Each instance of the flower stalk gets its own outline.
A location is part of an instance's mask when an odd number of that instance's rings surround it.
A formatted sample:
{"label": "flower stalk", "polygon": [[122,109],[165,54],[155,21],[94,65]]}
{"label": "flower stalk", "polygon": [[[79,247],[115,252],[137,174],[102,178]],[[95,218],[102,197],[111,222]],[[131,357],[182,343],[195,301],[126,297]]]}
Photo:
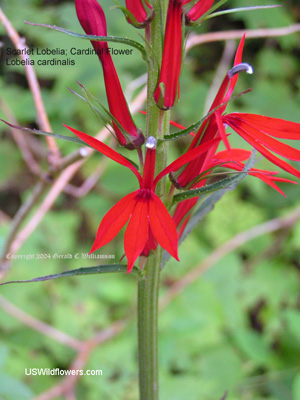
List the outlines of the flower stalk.
{"label": "flower stalk", "polygon": [[[157,400],[159,388],[158,375],[158,300],[160,281],[160,273],[161,265],[162,249],[159,245],[154,252],[150,252],[145,265],[143,276],[138,283],[137,313],[139,381],[140,400]],[[160,65],[156,61],[162,59],[162,52],[163,48],[161,27],[165,25],[168,4],[168,0],[154,0],[152,4],[156,16],[150,24],[151,34],[150,44],[152,49],[152,53],[157,58],[149,61],[148,68],[147,97],[146,138],[153,135],[157,139],[162,139],[164,135],[169,133],[169,111],[159,110],[154,100],[153,95],[157,82]],[[167,144],[163,143],[156,149],[156,173],[163,170],[167,164]],[[166,197],[166,178],[162,178],[158,183],[156,189],[156,194],[160,197],[163,202]]]}

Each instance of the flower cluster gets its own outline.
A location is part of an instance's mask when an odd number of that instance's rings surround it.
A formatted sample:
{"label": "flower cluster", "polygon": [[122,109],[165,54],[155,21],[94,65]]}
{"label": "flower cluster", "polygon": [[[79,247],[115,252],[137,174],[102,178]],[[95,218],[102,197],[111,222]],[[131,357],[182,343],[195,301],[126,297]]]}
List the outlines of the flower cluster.
{"label": "flower cluster", "polygon": [[[89,135],[66,126],[76,135],[90,146],[111,159],[131,170],[138,180],[139,189],[127,195],[109,210],[101,222],[91,252],[95,251],[110,242],[128,222],[125,233],[124,247],[129,273],[140,255],[146,256],[159,245],[178,261],[178,240],[192,214],[194,206],[199,201],[197,197],[181,201],[170,211],[155,192],[158,183],[164,176],[169,175],[172,195],[176,190],[189,190],[205,186],[211,170],[221,166],[229,170],[242,171],[251,154],[248,150],[231,148],[230,136],[225,129],[229,127],[276,166],[300,179],[300,172],[278,156],[300,162],[300,151],[276,139],[300,140],[300,124],[255,114],[237,113],[226,114],[226,108],[234,90],[239,74],[243,72],[252,73],[252,67],[242,60],[245,37],[243,37],[237,50],[233,66],[226,75],[210,108],[208,115],[194,135],[187,150],[177,159],[155,176],[155,165],[157,141],[153,136],[146,138],[145,147],[145,160],[142,165],[142,173],[127,159],[103,143]],[[209,0],[199,0],[190,7],[190,0],[169,0],[161,65],[156,88],[152,95],[158,107],[164,110],[173,107],[179,94],[179,79],[181,70],[183,49],[183,25],[200,22],[202,16],[208,12],[215,1]],[[111,115],[122,126],[123,131],[113,122],[116,137],[120,145],[141,151],[144,140],[144,136],[136,126],[130,113],[110,54],[100,50],[107,49],[107,42],[92,41],[93,48],[98,51],[98,56],[102,65],[108,103]],[[87,34],[106,36],[107,32],[105,16],[97,0],[75,0],[78,19]],[[126,1],[128,22],[139,28],[147,26],[155,16],[151,1]],[[277,182],[295,182],[278,176],[278,172],[251,168],[248,174],[260,179],[284,195]],[[227,150],[217,151],[221,141]]]}

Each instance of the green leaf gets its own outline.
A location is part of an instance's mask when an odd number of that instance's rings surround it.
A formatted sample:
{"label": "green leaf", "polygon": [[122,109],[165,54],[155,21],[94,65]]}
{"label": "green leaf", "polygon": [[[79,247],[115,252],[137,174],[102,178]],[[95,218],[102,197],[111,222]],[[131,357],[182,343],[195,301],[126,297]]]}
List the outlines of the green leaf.
{"label": "green leaf", "polygon": [[[66,277],[82,275],[97,274],[108,273],[127,272],[127,266],[122,264],[109,264],[105,265],[102,265],[90,267],[86,267],[67,271],[61,273],[44,276],[28,280],[21,280],[11,281],[0,283],[0,286],[8,284],[17,283],[21,283],[38,282],[56,279]],[[134,267],[130,274],[136,275],[140,275],[140,270],[136,267]]]}
{"label": "green leaf", "polygon": [[174,203],[186,200],[191,198],[201,196],[199,195],[204,195],[220,190],[224,188],[228,188],[234,183],[235,183],[240,176],[241,175],[247,174],[247,172],[239,172],[232,177],[223,179],[211,184],[206,185],[203,187],[182,192],[175,195],[174,195],[173,199],[173,203]]}
{"label": "green leaf", "polygon": [[32,23],[27,21],[23,21],[28,25],[44,27],[61,32],[70,36],[91,41],[97,41],[112,42],[124,44],[136,48],[141,54],[144,60],[147,61],[147,54],[144,47],[138,42],[134,40],[127,38],[112,36],[102,36],[90,35],[80,34],[64,28],[54,25],[42,24]]}
{"label": "green leaf", "polygon": [[205,20],[215,17],[227,14],[230,14],[238,12],[249,11],[253,11],[263,9],[267,9],[281,7],[281,5],[266,5],[264,6],[257,6],[247,7],[235,8],[227,10],[216,12],[205,17],[205,18],[202,19]]}
{"label": "green leaf", "polygon": [[59,139],[63,139],[63,140],[79,144],[82,146],[88,146],[92,148],[92,147],[87,144],[80,139],[76,137],[74,137],[66,136],[50,132],[41,131],[41,130],[34,129],[23,127],[16,125],[14,125],[2,119],[0,119],[0,121],[4,122],[7,125],[15,129],[19,130],[37,135],[50,136]]}

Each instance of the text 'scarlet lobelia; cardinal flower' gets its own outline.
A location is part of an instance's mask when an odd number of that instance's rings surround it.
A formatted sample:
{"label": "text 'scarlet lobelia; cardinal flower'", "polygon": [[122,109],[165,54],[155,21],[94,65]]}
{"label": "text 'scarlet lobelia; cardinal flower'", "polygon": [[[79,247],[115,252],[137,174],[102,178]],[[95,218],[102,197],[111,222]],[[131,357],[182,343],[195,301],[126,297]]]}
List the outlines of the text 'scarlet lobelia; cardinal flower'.
{"label": "text 'scarlet lobelia; cardinal flower'", "polygon": [[[117,125],[113,122],[114,129],[117,139],[121,145],[131,149],[136,148],[142,145],[144,141],[143,135],[137,128],[134,123],[121,87],[121,85],[110,54],[107,42],[91,41],[102,65],[108,104],[111,113],[121,125],[126,133],[122,132]],[[75,0],[76,10],[79,22],[87,35],[107,36],[107,32],[105,15],[97,0]]]}
{"label": "text 'scarlet lobelia; cardinal flower'", "polygon": [[137,23],[135,23],[128,18],[127,17],[128,22],[132,24],[136,27],[139,28],[144,28],[150,23],[154,16],[153,6],[150,4],[145,0],[126,0],[125,2],[127,10],[131,13],[136,20]]}
{"label": "text 'scarlet lobelia; cardinal flower'", "polygon": [[208,150],[209,147],[215,145],[216,140],[207,143],[200,148],[194,149],[181,156],[162,171],[154,178],[156,149],[156,139],[152,136],[147,139],[146,144],[146,154],[143,177],[138,171],[127,159],[100,141],[84,133],[70,127],[63,125],[86,143],[101,153],[122,165],[130,169],[135,175],[139,181],[140,189],[127,195],[111,208],[109,212],[104,216],[97,232],[96,238],[91,250],[93,252],[110,242],[119,232],[129,220],[125,233],[124,242],[124,248],[128,264],[128,273],[132,270],[135,261],[141,255],[147,256],[151,250],[156,248],[157,242],[175,258],[178,260],[178,237],[175,224],[172,218],[164,205],[160,199],[155,193],[156,186],[160,179],[172,171],[176,170]]}
{"label": "text 'scarlet lobelia; cardinal flower'", "polygon": [[182,38],[182,6],[186,4],[191,0],[170,0],[169,3],[166,24],[161,70],[157,86],[154,95],[155,103],[156,101],[158,107],[162,109],[169,109],[173,106],[177,97],[179,97],[179,79],[182,61],[182,45],[183,47]]}

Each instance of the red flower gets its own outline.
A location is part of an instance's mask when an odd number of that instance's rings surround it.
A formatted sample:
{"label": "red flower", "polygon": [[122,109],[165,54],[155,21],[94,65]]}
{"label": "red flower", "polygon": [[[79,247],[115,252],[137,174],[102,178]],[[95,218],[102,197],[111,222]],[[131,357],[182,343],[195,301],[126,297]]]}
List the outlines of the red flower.
{"label": "red flower", "polygon": [[[110,54],[107,42],[91,41],[102,65],[108,104],[111,113],[123,127],[128,134],[124,135],[117,125],[113,122],[114,129],[118,140],[121,145],[130,148],[140,147],[144,141],[143,136],[134,123],[121,87],[119,79]],[[79,21],[84,30],[87,35],[107,36],[107,32],[105,15],[97,0],[75,0],[76,10]]]}
{"label": "red flower", "polygon": [[162,109],[169,109],[173,106],[177,96],[179,97],[179,78],[181,69],[182,57],[182,6],[191,0],[170,0],[169,3],[166,24],[166,28],[161,69],[159,79],[154,95],[155,102]]}
{"label": "red flower", "polygon": [[[205,120],[193,139],[189,149],[200,147],[205,143],[215,138],[222,138],[228,150],[216,154],[218,143],[210,147],[208,151],[192,161],[183,168],[172,173],[170,177],[175,186],[196,188],[204,186],[206,182],[205,175],[209,173],[209,169],[218,165],[222,161],[227,163],[222,166],[242,172],[244,166],[243,162],[251,156],[249,151],[238,149],[231,149],[228,140],[223,123],[228,125],[232,128],[267,158],[276,165],[300,178],[300,172],[284,161],[273,155],[268,149],[292,160],[300,160],[300,151],[275,140],[270,136],[295,140],[300,138],[300,124],[273,118],[250,114],[234,113],[222,116],[226,109],[226,104],[217,110]],[[235,87],[239,72],[244,71],[252,72],[251,66],[241,63],[244,41],[244,36],[236,53],[234,66],[228,73],[224,79],[209,112],[229,100]],[[188,222],[190,211],[199,199],[193,198],[179,203],[176,208],[173,217],[177,227],[180,225],[179,236]],[[275,182],[282,182],[297,183],[288,179],[277,177],[278,172],[262,170],[251,168],[249,174],[262,180],[279,192],[285,195]],[[199,182],[199,174],[202,174],[202,180]]]}
{"label": "red flower", "polygon": [[[179,171],[177,171],[170,177],[175,186],[183,188],[186,187],[196,180],[200,173],[208,169],[208,165],[212,162],[213,157],[217,150],[218,144],[216,144],[213,149],[212,146],[207,153],[194,160]],[[220,137],[220,132],[219,134],[216,114],[224,112],[227,106],[225,105],[220,108],[203,122],[193,139],[189,147],[189,150],[201,146],[208,141]],[[227,74],[213,103],[209,110],[209,112],[224,102],[229,100],[237,81],[237,76],[231,72]],[[245,37],[243,37],[237,50],[234,62],[234,68],[238,68],[241,63]],[[224,133],[222,138],[227,144],[228,140],[226,134]]]}
{"label": "red flower", "polygon": [[149,4],[146,0],[126,0],[125,3],[126,3],[126,7],[128,10],[134,17],[138,23],[138,25],[134,24],[128,17],[128,22],[139,28],[143,28],[148,25],[153,18],[154,17],[153,6]]}
{"label": "red flower", "polygon": [[191,9],[187,14],[186,17],[186,24],[188,25],[193,24],[190,22],[194,22],[203,16],[212,6],[214,2],[214,0],[199,0]]}
{"label": "red flower", "polygon": [[[234,113],[224,115],[226,104],[213,113],[217,126],[218,134],[222,139],[229,153],[231,149],[225,130],[224,124],[229,126],[252,146],[256,149],[274,164],[295,176],[300,178],[300,172],[294,168],[285,161],[279,158],[269,151],[270,150],[282,156],[291,160],[300,161],[300,151],[273,138],[274,137],[283,139],[300,140],[300,124],[280,119],[267,117],[254,114]],[[226,75],[210,110],[212,110],[230,99],[236,83],[238,75],[241,71],[252,73],[252,67],[245,63],[241,63],[242,51],[236,53],[240,53],[238,60],[236,59],[235,65]]]}
{"label": "red flower", "polygon": [[149,251],[156,248],[157,242],[175,258],[178,260],[178,238],[175,223],[160,199],[155,193],[155,189],[158,182],[164,176],[172,171],[176,170],[186,163],[194,159],[207,150],[209,146],[214,145],[215,141],[209,142],[201,148],[195,149],[185,154],[172,163],[162,171],[154,179],[156,147],[156,141],[154,137],[149,137],[146,143],[147,149],[143,175],[142,177],[138,171],[128,160],[112,149],[100,141],[84,133],[64,125],[86,143],[109,158],[130,169],[136,176],[139,182],[140,188],[136,191],[127,195],[108,211],[102,220],[97,233],[96,238],[91,250],[93,252],[111,241],[119,232],[129,220],[124,239],[124,248],[128,264],[128,272],[130,272],[137,258],[141,255],[148,255]]}

